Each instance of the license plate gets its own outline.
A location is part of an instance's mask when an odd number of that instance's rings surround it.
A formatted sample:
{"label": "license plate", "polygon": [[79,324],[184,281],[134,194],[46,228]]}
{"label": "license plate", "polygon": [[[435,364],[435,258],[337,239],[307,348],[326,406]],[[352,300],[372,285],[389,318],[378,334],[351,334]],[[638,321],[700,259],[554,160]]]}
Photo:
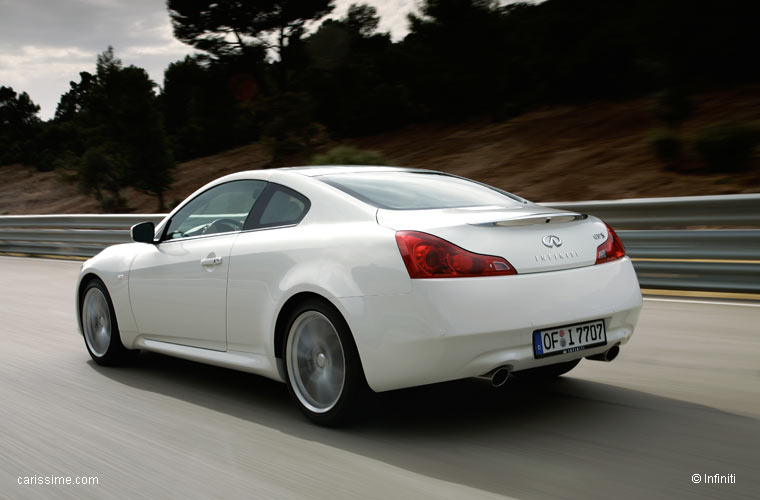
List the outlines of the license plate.
{"label": "license plate", "polygon": [[588,322],[534,331],[533,336],[534,357],[538,359],[550,356],[571,353],[607,344],[605,325],[602,319]]}

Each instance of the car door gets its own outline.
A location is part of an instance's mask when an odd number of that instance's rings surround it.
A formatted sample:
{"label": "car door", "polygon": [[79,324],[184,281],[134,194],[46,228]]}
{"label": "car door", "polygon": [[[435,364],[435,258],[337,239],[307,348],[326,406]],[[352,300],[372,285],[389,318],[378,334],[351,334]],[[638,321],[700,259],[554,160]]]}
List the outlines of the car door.
{"label": "car door", "polygon": [[293,256],[298,253],[307,253],[309,249],[299,248],[298,226],[309,210],[311,203],[305,196],[287,187],[274,183],[269,183],[252,213],[246,225],[247,230],[240,234],[234,245],[230,258],[230,277],[228,285],[228,349],[268,355],[273,355],[271,333],[275,307],[282,293],[280,289],[281,281],[294,264]]}
{"label": "car door", "polygon": [[215,186],[196,196],[175,213],[167,224],[158,244],[148,247],[133,260],[129,276],[129,294],[138,329],[145,338],[216,350],[226,350],[226,294],[230,253],[234,242],[249,216],[254,205],[266,186],[266,182],[259,180],[238,180]]}

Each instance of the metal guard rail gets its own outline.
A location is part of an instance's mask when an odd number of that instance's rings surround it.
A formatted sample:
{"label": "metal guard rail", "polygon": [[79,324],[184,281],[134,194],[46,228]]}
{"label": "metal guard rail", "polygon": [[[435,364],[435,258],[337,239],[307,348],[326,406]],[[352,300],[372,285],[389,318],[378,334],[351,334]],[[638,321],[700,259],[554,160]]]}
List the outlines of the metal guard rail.
{"label": "metal guard rail", "polygon": [[542,205],[595,215],[610,223],[616,229],[663,229],[713,227],[753,227],[760,228],[760,194],[741,194],[735,195],[700,196],[629,199],[607,201],[594,201],[546,203]]}
{"label": "metal guard rail", "polygon": [[[643,288],[697,290],[728,292],[760,293],[760,229],[693,229],[697,227],[760,227],[760,194],[694,197],[661,198],[560,203],[545,203],[546,206],[596,215],[609,223],[618,231],[631,258]],[[128,228],[139,222],[148,220],[158,223],[164,214],[129,214],[125,215],[60,215],[0,216],[0,252],[42,255],[89,257],[96,254],[106,246],[130,241]]]}

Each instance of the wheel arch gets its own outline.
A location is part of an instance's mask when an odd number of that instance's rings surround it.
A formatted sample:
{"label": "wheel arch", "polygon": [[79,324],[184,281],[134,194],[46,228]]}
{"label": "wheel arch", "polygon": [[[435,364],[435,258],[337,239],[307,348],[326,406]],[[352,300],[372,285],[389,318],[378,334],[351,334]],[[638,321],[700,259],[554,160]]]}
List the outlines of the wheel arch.
{"label": "wheel arch", "polygon": [[286,328],[289,317],[298,305],[307,300],[311,299],[321,301],[330,306],[339,314],[343,321],[347,323],[345,316],[333,302],[323,295],[312,291],[301,291],[291,296],[284,302],[277,315],[275,323],[273,345],[275,357],[279,359],[283,359],[283,345],[286,332]]}
{"label": "wheel arch", "polygon": [[84,292],[86,288],[92,281],[97,280],[101,281],[107,288],[102,278],[92,271],[89,271],[82,275],[78,282],[76,294],[76,309],[77,323],[80,334],[85,335],[82,327],[81,316],[82,312],[81,310],[84,297]]}
{"label": "wheel arch", "polygon": [[273,343],[275,357],[278,361],[278,365],[284,361],[283,345],[286,334],[287,322],[290,316],[297,306],[304,301],[311,299],[319,301],[331,308],[344,323],[350,335],[353,344],[353,348],[357,354],[360,368],[365,381],[366,379],[362,354],[358,347],[356,339],[356,333],[353,329],[345,310],[334,300],[332,300],[324,294],[313,291],[307,290],[297,292],[291,296],[284,302],[277,315],[274,328]]}

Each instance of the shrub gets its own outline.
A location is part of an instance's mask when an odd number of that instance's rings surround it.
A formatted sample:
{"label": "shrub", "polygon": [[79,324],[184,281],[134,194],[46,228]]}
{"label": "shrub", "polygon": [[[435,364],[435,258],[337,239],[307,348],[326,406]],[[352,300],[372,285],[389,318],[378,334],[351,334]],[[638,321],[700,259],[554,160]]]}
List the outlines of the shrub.
{"label": "shrub", "polygon": [[713,173],[734,173],[748,170],[755,148],[760,140],[760,134],[757,128],[743,123],[735,122],[725,122],[708,126],[699,131],[694,140],[694,147],[701,157],[709,171]]}
{"label": "shrub", "polygon": [[647,139],[651,149],[656,156],[662,161],[669,164],[674,162],[681,156],[681,143],[678,137],[672,130],[659,128],[651,131]]}
{"label": "shrub", "polygon": [[686,92],[678,88],[671,88],[656,94],[653,112],[656,117],[663,122],[671,126],[678,126],[691,115],[692,109],[691,103]]}
{"label": "shrub", "polygon": [[307,148],[303,141],[301,141],[294,137],[288,137],[278,140],[272,140],[272,150],[273,158],[277,160],[281,159],[285,157],[303,152]]}
{"label": "shrub", "polygon": [[310,164],[315,165],[383,165],[387,163],[384,157],[380,152],[368,150],[362,150],[350,145],[340,145],[331,149],[325,153],[315,155],[310,159]]}

